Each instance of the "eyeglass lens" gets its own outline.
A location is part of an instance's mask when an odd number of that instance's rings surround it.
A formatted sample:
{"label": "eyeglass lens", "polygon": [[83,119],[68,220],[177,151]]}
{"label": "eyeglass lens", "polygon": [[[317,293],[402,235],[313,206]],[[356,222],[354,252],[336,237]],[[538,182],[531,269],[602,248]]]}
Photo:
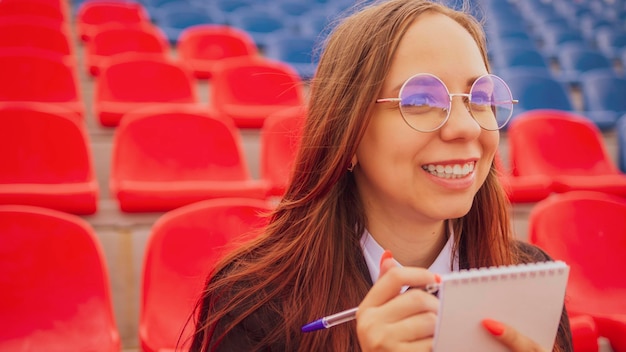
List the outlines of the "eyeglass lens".
{"label": "eyeglass lens", "polygon": [[[449,91],[443,82],[435,76],[428,74],[418,74],[407,81],[402,88],[400,94],[400,108],[402,116],[410,127],[419,131],[428,132],[438,129],[446,122],[451,109],[452,100]],[[509,88],[502,79],[494,75],[485,75],[477,79],[472,86],[469,93],[469,97],[463,97],[464,102],[469,108],[471,115],[484,130],[497,130],[503,127],[512,115],[513,101]]]}

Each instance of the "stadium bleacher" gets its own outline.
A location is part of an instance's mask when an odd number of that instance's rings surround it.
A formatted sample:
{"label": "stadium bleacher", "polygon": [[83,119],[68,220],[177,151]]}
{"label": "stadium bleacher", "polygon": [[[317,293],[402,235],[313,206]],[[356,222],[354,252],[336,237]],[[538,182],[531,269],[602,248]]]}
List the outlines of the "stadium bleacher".
{"label": "stadium bleacher", "polygon": [[[160,116],[194,110],[194,118],[207,123],[215,96],[212,80],[222,64],[208,61],[231,56],[225,47],[204,45],[186,49],[196,62],[187,62],[177,49],[201,25],[231,27],[243,32],[246,46],[236,56],[250,55],[259,60],[266,59],[300,76],[293,97],[286,105],[297,105],[306,94],[307,81],[315,70],[316,50],[338,16],[356,0],[3,0],[0,4],[0,68],[3,80],[20,73],[17,62],[25,73],[37,69],[51,77],[46,81],[22,80],[23,89],[0,90],[0,112],[23,109],[22,101],[61,105],[65,116],[73,115],[70,125],[67,117],[57,118],[70,127],[76,136],[86,130],[89,156],[80,156],[90,170],[67,170],[89,176],[90,203],[83,207],[63,201],[57,208],[82,218],[91,226],[102,248],[109,275],[114,314],[123,352],[139,351],[142,344],[139,331],[144,261],[153,226],[165,213],[165,208],[149,208],[150,200],[142,200],[147,210],[124,211],[112,189],[116,127],[130,110],[126,103],[130,101],[139,106],[163,100],[180,105],[180,111],[164,103]],[[623,174],[626,170],[626,0],[467,0],[475,14],[485,21],[489,52],[494,72],[504,78],[521,101],[515,115],[535,109],[558,109],[588,119],[598,127],[607,152]],[[264,168],[262,118],[254,115],[254,121],[235,124],[230,117],[219,115],[230,120],[221,122],[234,131],[239,154],[243,153],[246,177],[261,184],[270,173]],[[158,34],[147,55],[141,54],[141,45],[128,34],[123,48],[109,48],[94,61],[89,56],[96,51],[100,31],[112,30],[142,33],[151,28]],[[529,234],[529,215],[538,201],[545,197],[543,192],[540,197],[521,196],[519,202],[512,199],[513,221],[518,238],[526,240]],[[158,68],[177,75],[181,89],[168,96],[150,95],[164,92],[156,80],[148,86],[140,86],[140,76],[156,78]],[[99,80],[118,69],[120,92],[107,96],[103,90],[111,87]],[[307,39],[306,46],[291,54],[279,46],[288,40]],[[509,165],[510,159],[507,130],[502,132],[500,156],[504,165]],[[110,106],[108,117],[99,116],[102,96],[123,98]],[[273,196],[281,194],[285,185],[277,183],[266,191]],[[50,39],[28,39],[27,26],[39,26],[31,32]],[[600,338],[600,352],[614,351],[606,339]],[[514,80],[535,87],[527,96]],[[582,326],[597,334],[592,320],[580,320]],[[156,168],[141,170],[141,165],[134,165],[136,170],[154,176]],[[14,153],[13,145],[2,143],[3,153]],[[591,53],[586,59],[573,60],[575,53]],[[56,109],[40,111],[45,105],[33,105],[45,116]],[[159,146],[153,139],[138,147]],[[138,164],[139,151],[127,158]],[[189,130],[201,124],[188,120]],[[514,55],[513,50],[525,48],[521,55]],[[173,128],[165,123],[160,133]],[[31,69],[24,66],[27,59],[32,60]],[[285,54],[298,59],[291,64]],[[31,98],[18,95],[30,91]],[[53,95],[34,97],[36,93]],[[118,50],[125,55],[113,56]],[[167,161],[169,167],[177,162]],[[7,172],[0,180],[8,179]],[[59,84],[61,75],[65,84]]]}

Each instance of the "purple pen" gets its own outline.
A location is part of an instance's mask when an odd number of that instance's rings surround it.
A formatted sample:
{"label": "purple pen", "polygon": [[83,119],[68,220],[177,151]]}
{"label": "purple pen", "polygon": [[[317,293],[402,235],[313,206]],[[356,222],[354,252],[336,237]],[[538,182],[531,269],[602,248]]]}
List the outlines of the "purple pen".
{"label": "purple pen", "polygon": [[[356,317],[357,307],[324,317],[314,321],[302,326],[301,331],[304,332],[311,332],[332,327],[340,324],[354,320]],[[429,284],[422,288],[414,288],[423,290],[428,293],[435,294],[439,288],[439,284],[435,283],[433,284]],[[410,288],[413,289],[414,287]]]}

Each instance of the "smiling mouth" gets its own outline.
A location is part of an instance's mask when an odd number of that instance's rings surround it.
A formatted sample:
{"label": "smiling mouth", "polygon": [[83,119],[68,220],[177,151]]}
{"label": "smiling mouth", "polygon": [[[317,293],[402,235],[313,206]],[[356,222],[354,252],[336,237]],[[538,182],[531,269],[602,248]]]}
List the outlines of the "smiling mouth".
{"label": "smiling mouth", "polygon": [[423,165],[422,169],[437,177],[449,179],[461,178],[465,177],[473,172],[475,166],[475,162],[469,162],[462,164],[447,164],[449,165],[431,164]]}

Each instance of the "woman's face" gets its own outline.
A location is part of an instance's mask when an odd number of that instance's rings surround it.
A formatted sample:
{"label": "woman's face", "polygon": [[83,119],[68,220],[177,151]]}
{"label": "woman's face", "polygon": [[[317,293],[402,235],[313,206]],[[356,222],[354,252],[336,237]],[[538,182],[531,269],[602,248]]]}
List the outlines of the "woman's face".
{"label": "woman's face", "polygon": [[[472,117],[461,97],[453,97],[449,120],[439,129],[433,132],[419,132],[410,128],[402,118],[397,102],[375,103],[372,117],[355,156],[358,166],[354,171],[358,189],[366,210],[368,220],[434,222],[463,216],[469,211],[474,197],[487,176],[499,142],[499,131],[484,131]],[[428,73],[436,76],[444,82],[450,93],[468,93],[473,82],[487,71],[477,44],[463,27],[447,16],[436,13],[424,13],[416,20],[402,39],[391,65],[390,71],[384,82],[380,98],[397,98],[402,84],[410,77],[419,73]]]}

